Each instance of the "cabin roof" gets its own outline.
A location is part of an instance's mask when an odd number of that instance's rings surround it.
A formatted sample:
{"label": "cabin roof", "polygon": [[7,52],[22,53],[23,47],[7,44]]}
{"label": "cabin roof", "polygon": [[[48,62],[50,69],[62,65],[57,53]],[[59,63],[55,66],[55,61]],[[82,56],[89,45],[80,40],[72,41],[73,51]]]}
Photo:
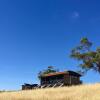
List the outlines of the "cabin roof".
{"label": "cabin roof", "polygon": [[72,74],[76,76],[82,76],[82,75],[76,72],[72,71],[66,71],[62,72],[57,72],[46,74],[45,74],[40,77],[46,77],[59,75],[63,75],[68,74],[72,75]]}

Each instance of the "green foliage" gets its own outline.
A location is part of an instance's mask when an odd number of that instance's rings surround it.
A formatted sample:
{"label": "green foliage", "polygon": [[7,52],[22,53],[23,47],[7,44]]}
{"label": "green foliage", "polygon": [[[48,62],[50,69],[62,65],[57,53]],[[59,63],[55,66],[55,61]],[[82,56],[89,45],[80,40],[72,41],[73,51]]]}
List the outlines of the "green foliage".
{"label": "green foliage", "polygon": [[48,66],[48,68],[44,70],[39,72],[38,75],[39,80],[40,78],[40,77],[44,75],[45,74],[53,73],[58,72],[60,71],[56,69],[55,70],[53,66]]}
{"label": "green foliage", "polygon": [[100,48],[97,48],[95,51],[91,50],[92,43],[86,38],[82,38],[79,45],[77,46],[73,49],[72,48],[71,55],[69,55],[73,58],[82,62],[80,65],[81,68],[85,71],[92,69],[96,71],[100,72]]}

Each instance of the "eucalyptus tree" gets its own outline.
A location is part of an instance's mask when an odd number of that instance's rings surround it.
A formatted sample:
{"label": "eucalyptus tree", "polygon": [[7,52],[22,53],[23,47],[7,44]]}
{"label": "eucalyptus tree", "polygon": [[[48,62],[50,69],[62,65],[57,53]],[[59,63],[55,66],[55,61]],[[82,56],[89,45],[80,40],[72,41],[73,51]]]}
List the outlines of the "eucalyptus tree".
{"label": "eucalyptus tree", "polygon": [[91,69],[92,69],[100,73],[100,47],[97,47],[96,50],[92,49],[93,42],[92,44],[92,42],[87,39],[89,38],[82,38],[80,41],[79,45],[72,49],[71,52],[70,56],[75,59],[79,61],[80,61],[80,65],[79,65],[82,70],[83,71],[87,71]]}

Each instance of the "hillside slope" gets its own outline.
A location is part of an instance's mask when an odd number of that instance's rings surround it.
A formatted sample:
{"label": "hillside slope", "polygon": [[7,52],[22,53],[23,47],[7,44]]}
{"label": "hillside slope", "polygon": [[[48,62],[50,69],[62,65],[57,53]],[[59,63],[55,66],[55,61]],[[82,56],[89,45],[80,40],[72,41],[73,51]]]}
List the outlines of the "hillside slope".
{"label": "hillside slope", "polygon": [[12,92],[8,92],[0,93],[0,100],[100,100],[100,84],[96,84],[92,85],[88,85],[74,86],[70,87],[54,88],[43,89],[31,90],[24,91]]}

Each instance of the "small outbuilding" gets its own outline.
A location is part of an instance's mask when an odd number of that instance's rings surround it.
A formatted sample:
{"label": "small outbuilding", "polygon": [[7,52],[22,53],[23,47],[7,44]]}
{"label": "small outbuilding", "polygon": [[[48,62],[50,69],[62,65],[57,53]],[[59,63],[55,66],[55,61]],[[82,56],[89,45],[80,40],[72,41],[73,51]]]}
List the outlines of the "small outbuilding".
{"label": "small outbuilding", "polygon": [[22,85],[22,90],[25,90],[34,89],[38,87],[38,84],[30,84],[24,83],[26,84]]}

